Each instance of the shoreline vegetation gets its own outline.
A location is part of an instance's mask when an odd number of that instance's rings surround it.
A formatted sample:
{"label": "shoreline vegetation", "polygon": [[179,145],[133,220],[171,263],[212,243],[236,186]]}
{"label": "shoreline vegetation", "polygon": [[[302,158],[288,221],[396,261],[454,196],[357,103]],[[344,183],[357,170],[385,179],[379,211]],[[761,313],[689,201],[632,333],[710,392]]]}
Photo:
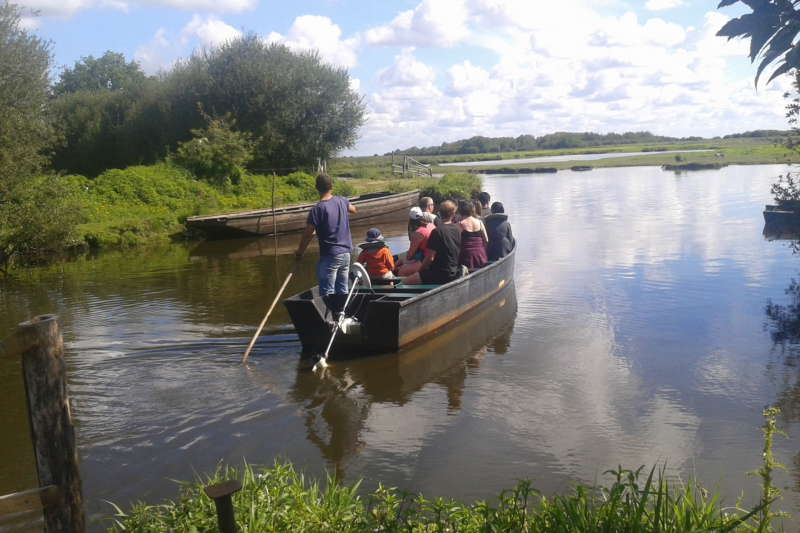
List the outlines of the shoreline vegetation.
{"label": "shoreline vegetation", "polygon": [[[61,249],[131,247],[145,244],[201,240],[203,235],[186,231],[184,223],[189,216],[268,208],[272,205],[272,177],[242,172],[240,178],[223,186],[201,179],[174,160],[168,158],[163,163],[108,170],[92,180],[83,176],[64,175],[58,176],[67,204],[71,206],[76,227]],[[720,167],[732,164],[792,164],[800,159],[795,152],[764,138],[740,138],[690,143],[624,146],[429,158],[420,157],[419,161],[431,165],[437,177],[399,177],[391,173],[391,156],[346,157],[329,160],[328,171],[336,179],[334,193],[349,196],[384,190],[402,192],[418,188],[435,199],[475,197],[482,187],[481,174],[532,174],[567,171],[578,172],[601,168],[639,166],[661,166],[667,170],[694,170]],[[317,201],[313,175],[302,172],[276,177],[275,206]],[[563,156],[634,151],[651,152],[701,149],[713,151],[644,155],[596,160],[514,164],[515,159],[537,156]],[[471,158],[478,160],[507,160],[507,165],[483,167],[446,167],[439,164]],[[29,255],[42,255],[42,251],[33,250]]]}
{"label": "shoreline vegetation", "polygon": [[741,507],[743,495],[731,506],[726,506],[717,488],[711,493],[693,475],[687,480],[670,480],[665,467],[633,470],[618,469],[605,472],[604,476],[612,480],[611,485],[573,483],[568,493],[548,496],[533,488],[530,480],[520,480],[513,489],[503,491],[494,501],[480,501],[470,504],[439,498],[429,500],[419,495],[381,485],[373,493],[359,494],[360,481],[344,486],[328,475],[324,484],[297,472],[289,462],[275,462],[271,469],[245,463],[241,469],[219,468],[205,480],[180,484],[179,499],[158,505],[133,504],[127,513],[113,503],[116,515],[105,520],[110,522],[109,533],[144,531],[155,533],[189,533],[217,531],[215,504],[203,491],[202,487],[237,478],[244,487],[232,497],[238,529],[250,533],[281,531],[286,532],[481,532],[493,531],[514,532],[659,532],[664,533],[693,531],[722,532],[772,532],[774,518],[790,518],[787,513],[771,511],[770,507],[782,494],[773,484],[772,470],[784,467],[774,461],[771,449],[773,435],[783,433],[775,427],[776,408],[763,410],[764,449],[761,468],[747,474],[762,477],[762,495],[750,511]]}

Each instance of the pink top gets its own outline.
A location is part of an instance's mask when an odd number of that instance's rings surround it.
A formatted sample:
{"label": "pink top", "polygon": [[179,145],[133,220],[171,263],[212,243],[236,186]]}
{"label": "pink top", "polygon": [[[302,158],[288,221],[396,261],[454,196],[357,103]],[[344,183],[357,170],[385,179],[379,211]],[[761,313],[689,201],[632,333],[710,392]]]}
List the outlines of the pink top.
{"label": "pink top", "polygon": [[424,237],[419,245],[418,249],[423,251],[423,257],[428,256],[428,251],[427,244],[432,231],[435,227],[435,225],[431,223],[427,223],[427,224],[423,226],[416,229],[414,233],[421,233]]}

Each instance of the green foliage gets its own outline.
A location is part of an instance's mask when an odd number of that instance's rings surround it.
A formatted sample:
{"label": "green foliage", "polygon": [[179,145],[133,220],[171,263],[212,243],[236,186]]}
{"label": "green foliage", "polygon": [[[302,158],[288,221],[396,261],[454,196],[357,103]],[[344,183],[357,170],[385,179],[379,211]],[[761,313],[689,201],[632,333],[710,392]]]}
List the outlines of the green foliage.
{"label": "green foliage", "polygon": [[204,482],[182,483],[178,501],[159,505],[135,504],[127,514],[117,507],[108,532],[115,533],[123,531],[185,533],[217,531],[214,502],[203,493],[202,486],[238,478],[244,488],[232,497],[239,530],[249,533],[272,532],[462,532],[644,532],[658,531],[663,533],[697,531],[720,532],[754,530],[747,521],[764,509],[763,505],[747,513],[727,512],[721,505],[718,493],[710,494],[693,478],[687,484],[669,482],[664,470],[652,469],[645,478],[642,469],[609,471],[613,481],[609,487],[574,484],[569,493],[548,498],[532,487],[530,481],[520,481],[515,488],[501,492],[495,504],[482,500],[471,505],[440,498],[431,500],[381,485],[375,492],[362,497],[358,495],[359,482],[344,487],[328,476],[324,484],[297,473],[289,463],[275,463],[272,468],[260,468],[245,464],[242,469],[219,469]]}
{"label": "green foliage", "polygon": [[773,184],[770,191],[777,204],[785,206],[795,206],[800,204],[800,182],[797,173],[790,172],[786,174],[778,176],[778,181]]}
{"label": "green foliage", "polygon": [[230,113],[224,117],[216,119],[206,116],[209,122],[206,130],[192,130],[195,139],[179,144],[176,161],[192,172],[197,178],[208,181],[219,187],[226,188],[233,184],[238,184],[245,172],[243,167],[252,159],[253,145],[250,134],[232,130],[236,120],[230,120]]}
{"label": "green foliage", "polygon": [[70,242],[73,229],[80,216],[80,206],[75,201],[75,190],[70,180],[52,175],[42,175],[48,159],[48,151],[56,141],[50,113],[49,72],[53,64],[50,44],[28,33],[20,27],[21,8],[4,1],[0,6],[0,263],[5,263],[12,253],[53,249]]}
{"label": "green foliage", "polygon": [[482,191],[482,181],[480,177],[476,175],[463,172],[458,173],[448,173],[443,178],[428,180],[422,191],[422,196],[430,196],[436,204],[448,199],[458,200],[461,199],[472,199],[477,198],[478,194]]}
{"label": "green foliage", "polygon": [[9,191],[29,178],[38,174],[47,162],[46,151],[54,141],[54,133],[49,116],[49,71],[53,65],[50,43],[29,34],[20,27],[21,8],[3,1],[0,5],[0,211]]}
{"label": "green foliage", "polygon": [[[653,135],[649,132],[628,132],[621,134],[614,133],[602,134],[590,132],[579,133],[563,132],[558,132],[537,137],[530,135],[521,135],[515,138],[507,137],[496,138],[477,136],[437,146],[420,148],[412,147],[405,150],[396,150],[395,155],[442,155],[465,154],[484,154],[506,152],[517,152],[535,150],[548,150],[572,148],[581,148],[601,146],[612,146],[642,143],[677,141],[677,138]],[[527,158],[535,154],[525,154]]]}
{"label": "green foliage", "polygon": [[69,177],[48,174],[30,178],[6,194],[0,214],[0,263],[5,262],[12,252],[36,252],[47,251],[77,243],[75,235],[75,227],[84,220],[83,190],[80,182]]}
{"label": "green foliage", "polygon": [[74,68],[65,68],[60,77],[60,81],[53,86],[54,93],[58,96],[70,93],[99,91],[128,92],[142,85],[146,81],[147,77],[136,61],[126,62],[123,54],[108,51],[97,60],[92,56],[82,57],[80,61],[76,62]]}
{"label": "green foliage", "polygon": [[755,475],[762,478],[762,495],[758,512],[754,520],[758,527],[758,532],[771,530],[770,524],[775,517],[789,517],[786,512],[771,512],[770,507],[773,502],[782,497],[781,492],[773,483],[772,472],[775,467],[787,471],[786,467],[774,460],[772,450],[773,436],[777,434],[786,435],[783,431],[776,429],[775,418],[780,412],[778,408],[770,407],[762,411],[766,423],[761,428],[764,434],[764,450],[762,454],[762,466],[755,471],[747,472],[747,475]]}
{"label": "green foliage", "polygon": [[749,57],[753,63],[760,57],[761,59],[755,79],[756,87],[760,76],[767,66],[777,61],[778,65],[769,78],[767,84],[778,76],[787,73],[792,69],[800,67],[800,42],[794,42],[800,30],[800,15],[794,3],[786,0],[721,0],[717,9],[733,5],[739,2],[750,8],[752,12],[730,20],[717,32],[717,36],[728,37],[728,41],[734,38],[751,38]]}
{"label": "green foliage", "polygon": [[165,77],[163,91],[170,108],[162,144],[175,146],[178,141],[185,140],[190,129],[197,128],[201,119],[197,111],[198,102],[205,110],[218,116],[230,113],[237,122],[239,130],[251,133],[256,141],[253,167],[287,169],[313,165],[317,157],[328,158],[355,144],[359,127],[363,124],[365,108],[360,96],[350,88],[350,79],[346,70],[334,67],[322,61],[317,52],[294,52],[284,45],[267,42],[252,32],[214,47],[196,50],[189,58],[175,63],[171,72]]}

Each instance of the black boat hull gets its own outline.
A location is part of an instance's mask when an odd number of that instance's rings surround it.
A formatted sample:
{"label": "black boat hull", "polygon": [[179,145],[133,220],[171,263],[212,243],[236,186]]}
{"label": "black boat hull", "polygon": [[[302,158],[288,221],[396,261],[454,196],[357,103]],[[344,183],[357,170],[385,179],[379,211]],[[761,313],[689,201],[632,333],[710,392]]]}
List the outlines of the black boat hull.
{"label": "black boat hull", "polygon": [[[346,316],[355,316],[361,325],[355,331],[346,334],[337,333],[333,348],[374,352],[397,351],[413,342],[426,337],[455,320],[510,285],[513,280],[515,249],[508,256],[453,282],[433,288],[402,286],[395,288],[375,288],[375,294],[361,288],[348,307]],[[308,350],[324,350],[330,339],[333,321],[343,303],[344,295],[320,298],[318,288],[314,287],[284,301],[303,347]]]}

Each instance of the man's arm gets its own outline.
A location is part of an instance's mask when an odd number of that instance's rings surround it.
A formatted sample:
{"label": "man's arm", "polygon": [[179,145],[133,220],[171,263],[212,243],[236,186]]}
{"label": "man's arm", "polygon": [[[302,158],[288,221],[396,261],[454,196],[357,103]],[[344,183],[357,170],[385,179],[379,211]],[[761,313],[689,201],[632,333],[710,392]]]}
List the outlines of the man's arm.
{"label": "man's arm", "polygon": [[356,207],[351,204],[348,203],[348,213],[350,213],[352,214],[356,212]]}
{"label": "man's arm", "polygon": [[312,224],[307,224],[302,235],[297,251],[295,253],[295,258],[298,262],[301,258],[302,260],[303,255],[315,232],[315,228]]}

